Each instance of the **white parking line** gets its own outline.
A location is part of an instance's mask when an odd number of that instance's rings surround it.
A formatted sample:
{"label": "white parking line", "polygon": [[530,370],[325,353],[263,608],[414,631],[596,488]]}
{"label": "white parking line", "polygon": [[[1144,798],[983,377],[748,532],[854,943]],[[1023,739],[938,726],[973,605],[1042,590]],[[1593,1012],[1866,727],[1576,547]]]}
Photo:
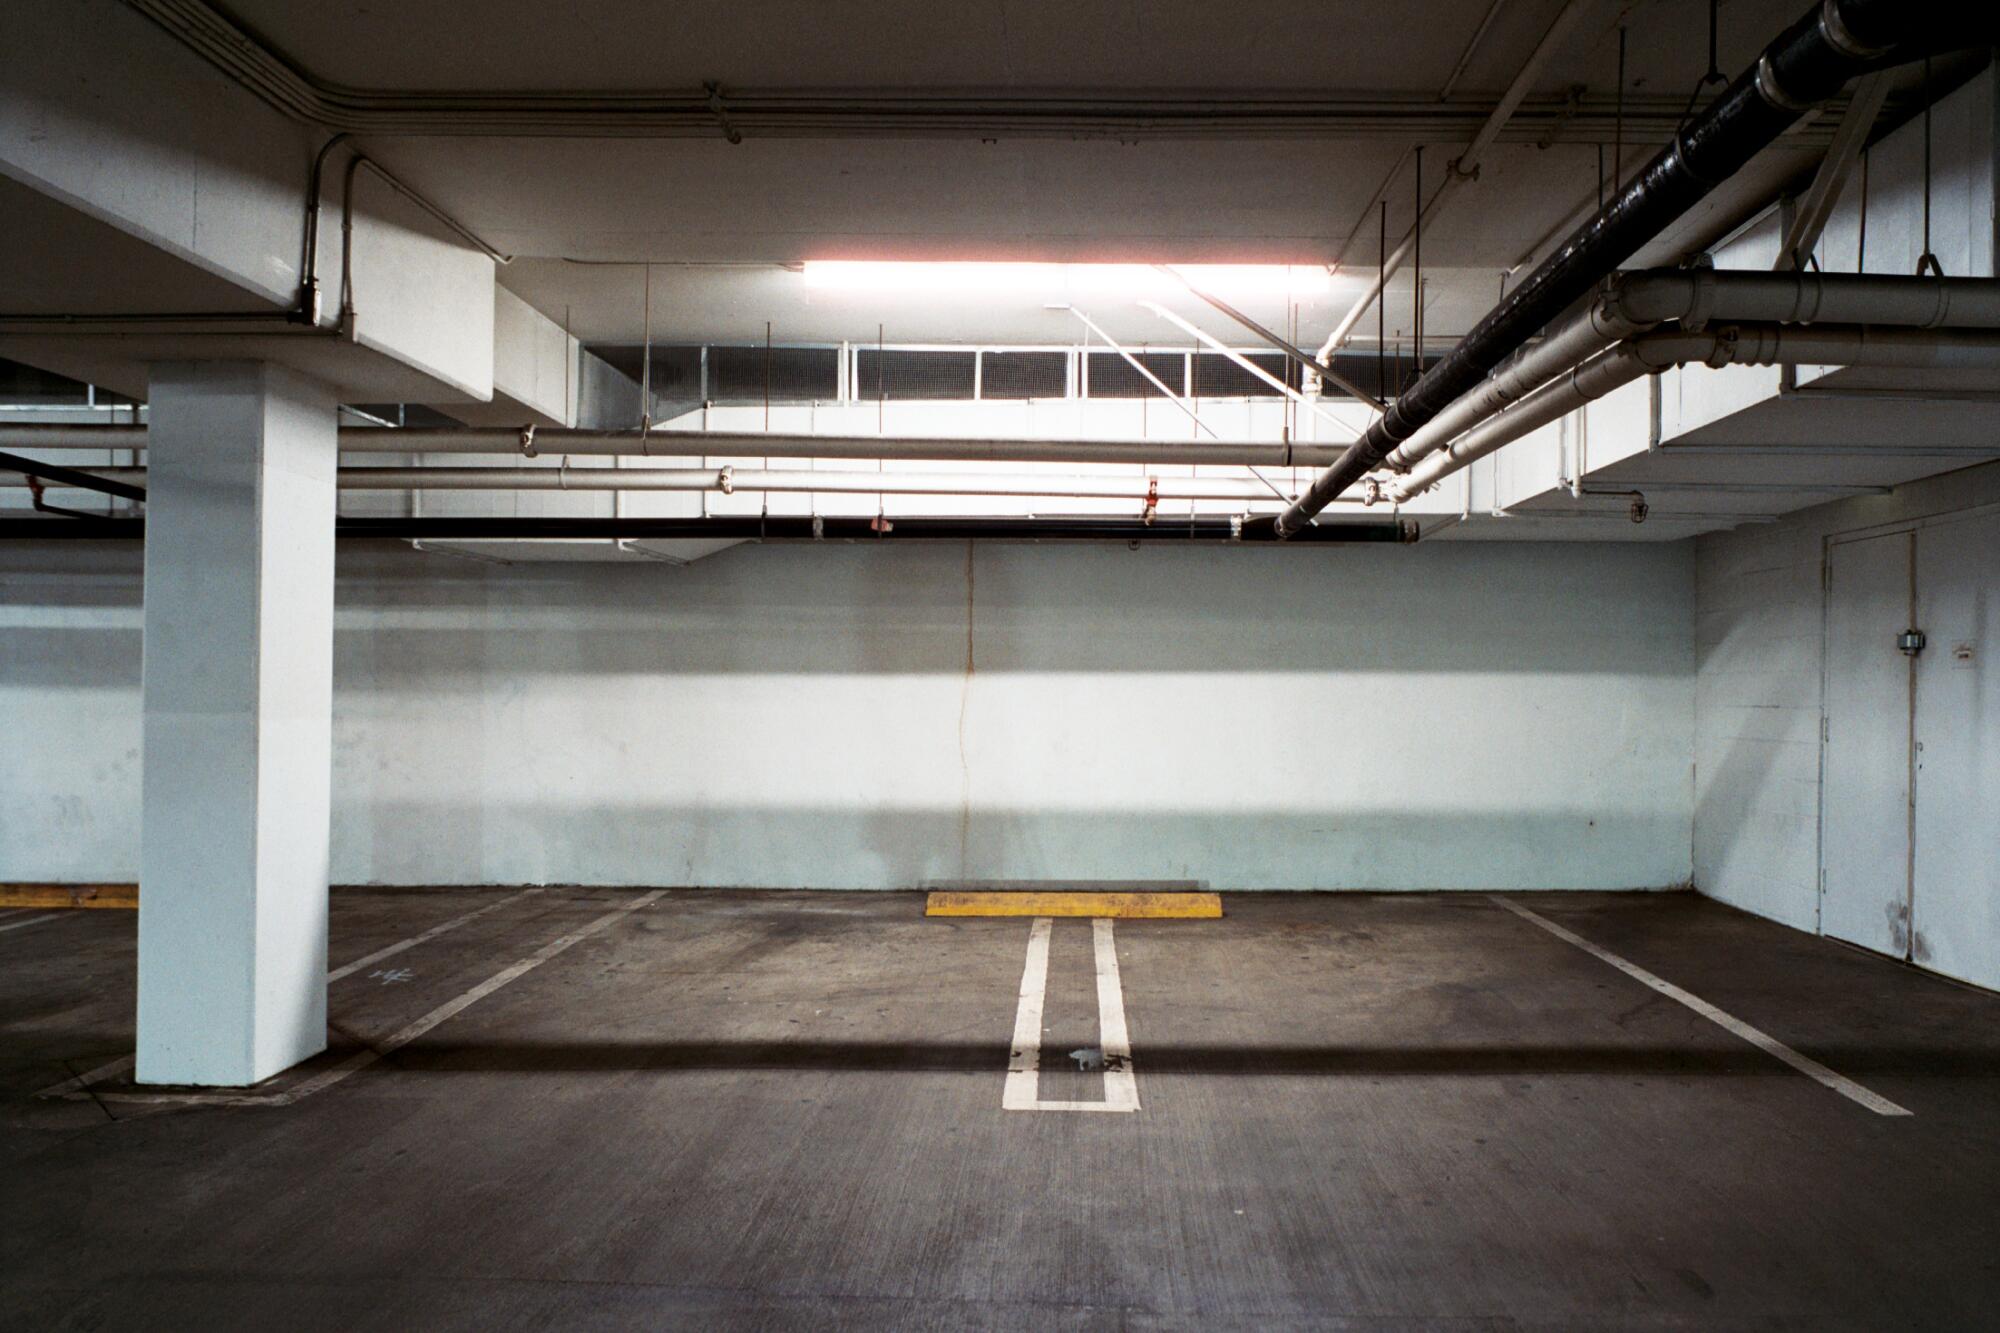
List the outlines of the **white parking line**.
{"label": "white parking line", "polygon": [[650,905],[666,894],[667,889],[654,890],[595,919],[579,929],[562,936],[417,1019],[375,1045],[355,1053],[337,1065],[282,1092],[265,1094],[219,1092],[211,1093],[95,1093],[82,1091],[63,1094],[72,1099],[93,1098],[105,1102],[149,1104],[158,1103],[275,1107],[290,1106],[341,1081],[419,1037],[441,1023],[629,913]]}
{"label": "white parking line", "polygon": [[[541,888],[529,888],[448,920],[421,933],[397,942],[330,971],[326,977],[329,984],[338,981],[371,964],[437,938],[499,908],[533,894],[542,892]],[[64,1096],[89,1087],[130,1070],[135,1065],[136,1055],[128,1054],[39,1091],[38,1097]],[[241,1099],[244,1094],[222,1093],[213,1095],[231,1101]],[[176,1100],[185,1101],[205,1094],[174,1094]]]}
{"label": "white parking line", "polygon": [[335,1067],[306,1080],[280,1096],[281,1105],[293,1103],[333,1085],[419,1037],[441,1023],[628,914],[657,902],[668,890],[663,889],[650,891],[552,942],[405,1026],[375,1046],[362,1050]]}
{"label": "white parking line", "polygon": [[1035,918],[1030,933],[1002,1102],[1003,1110],[1102,1112],[1136,1112],[1139,1106],[1111,919],[1092,920],[1098,997],[1100,1047],[1103,1056],[1105,1097],[1103,1101],[1045,1101],[1038,1098],[1039,1062],[1052,918]]}
{"label": "white parking line", "polygon": [[1579,948],[1718,1025],[1738,1037],[1880,1116],[1907,1116],[1914,1113],[1886,1099],[1776,1040],[1767,1034],[1638,965],[1591,942],[1527,908],[1499,896],[1489,895],[1492,901],[1560,939]]}
{"label": "white parking line", "polygon": [[16,930],[57,919],[65,913],[56,912],[28,918],[24,920],[10,920],[0,923],[0,932]]}
{"label": "white parking line", "polygon": [[393,944],[357,959],[328,973],[327,979],[329,983],[338,981],[365,967],[434,939],[478,918],[525,897],[542,892],[541,888],[529,888],[444,922],[417,935]]}

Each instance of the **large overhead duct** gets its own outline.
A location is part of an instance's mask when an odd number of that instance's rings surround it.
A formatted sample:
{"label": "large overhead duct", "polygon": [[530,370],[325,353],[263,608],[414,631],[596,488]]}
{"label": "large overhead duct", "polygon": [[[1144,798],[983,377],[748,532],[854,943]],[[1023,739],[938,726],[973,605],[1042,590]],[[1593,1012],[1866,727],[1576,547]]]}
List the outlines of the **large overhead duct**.
{"label": "large overhead duct", "polygon": [[1455,400],[1381,459],[1382,465],[1399,473],[1543,384],[1620,341],[1667,323],[1768,322],[1787,324],[1825,323],[1913,328],[2000,328],[2000,280],[1781,272],[1650,270],[1621,275],[1606,293],[1540,341],[1518,352],[1472,391]]}
{"label": "large overhead duct", "polygon": [[1993,6],[1962,6],[1935,0],[1823,0],[1767,46],[1757,62],[1688,123],[1667,146],[1381,416],[1275,525],[1281,538],[1294,535],[1335,498],[1462,395],[1637,250],[1743,166],[1809,109],[1834,97],[1852,77],[1936,51],[1990,42],[2000,19]]}
{"label": "large overhead duct", "polygon": [[1407,474],[1384,487],[1384,497],[1400,504],[1435,485],[1439,480],[1631,382],[1681,364],[1734,365],[1817,364],[1936,369],[2000,370],[2000,332],[1967,333],[1857,327],[1790,327],[1768,324],[1726,326],[1703,332],[1669,331],[1644,334],[1593,356],[1428,455]]}

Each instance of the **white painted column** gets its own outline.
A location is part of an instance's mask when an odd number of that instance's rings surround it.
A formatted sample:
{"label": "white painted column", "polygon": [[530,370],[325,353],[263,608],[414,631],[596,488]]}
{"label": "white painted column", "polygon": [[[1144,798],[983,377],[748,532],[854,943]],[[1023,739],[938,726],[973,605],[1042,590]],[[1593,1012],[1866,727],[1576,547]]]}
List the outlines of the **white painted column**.
{"label": "white painted column", "polygon": [[241,1087],[270,1076],[324,1049],[329,816],[336,415],[331,389],[280,366],[235,361],[159,364],[151,374],[143,659],[144,766],[140,885],[137,1079],[142,1082]]}

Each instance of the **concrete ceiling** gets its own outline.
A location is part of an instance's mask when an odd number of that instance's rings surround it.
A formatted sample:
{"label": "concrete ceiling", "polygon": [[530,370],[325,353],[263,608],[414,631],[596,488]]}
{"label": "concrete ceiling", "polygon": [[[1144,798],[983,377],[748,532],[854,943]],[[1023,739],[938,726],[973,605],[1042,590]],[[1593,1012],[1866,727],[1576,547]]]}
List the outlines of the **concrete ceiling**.
{"label": "concrete ceiling", "polygon": [[[1374,264],[1373,198],[1386,181],[1392,242],[1411,222],[1415,189],[1408,137],[1202,138],[748,138],[729,144],[718,129],[708,137],[363,136],[369,150],[520,262],[502,280],[588,340],[637,341],[645,331],[632,274],[596,273],[562,259],[680,265],[671,278],[656,270],[652,336],[668,340],[761,338],[864,339],[885,323],[904,341],[1032,341],[1051,323],[1038,307],[970,311],[952,300],[808,301],[794,280],[736,267],[820,258],[983,259]],[[714,80],[726,90],[996,90],[1050,97],[1132,93],[1377,96],[1415,108],[1438,106],[1438,94],[1492,11],[1452,96],[1477,117],[1509,82],[1563,5],[1554,0],[1417,0],[1393,6],[1350,0],[1159,0],[1079,5],[1062,0],[1000,0],[978,7],[892,0],[833,5],[795,0],[716,6],[487,0],[477,6],[239,0],[229,13],[277,56],[324,88],[362,94],[645,92],[684,95]],[[1435,331],[1467,328],[1499,292],[1499,277],[1598,194],[1599,145],[1502,141],[1424,240]],[[1706,12],[1681,0],[1598,0],[1533,91],[1546,101],[1579,86],[1606,97],[1616,91],[1619,25],[1627,28],[1626,96],[1680,105],[1708,65]],[[1814,148],[1768,152],[1740,186],[1654,248],[1668,254],[1724,229],[1773,185],[1811,167]],[[1719,59],[1733,73],[1798,12],[1799,0],[1724,0]],[[1347,307],[1333,300],[1299,312],[1300,338],[1318,341]],[[1463,138],[1426,144],[1425,176],[1433,189]],[[1146,338],[1153,317],[1114,311],[1117,337]],[[1627,142],[1628,172],[1652,149]]]}
{"label": "concrete ceiling", "polygon": [[[558,6],[543,0],[484,0],[477,4],[412,4],[383,0],[235,0],[228,11],[294,65],[322,82],[353,88],[436,91],[555,90],[650,91],[719,81],[725,88],[915,88],[1272,90],[1327,89],[1437,96],[1493,0],[1242,0],[1227,5],[1204,0],[993,0],[978,6],[922,0],[753,0],[725,5],[663,5],[650,0],[595,0]],[[1634,90],[1684,96],[1707,67],[1706,13],[1690,0],[1605,0],[1579,29],[1550,85],[1613,83],[1619,23],[1629,28],[1628,68]],[[1505,0],[1460,80],[1466,94],[1498,93],[1544,33],[1563,0]],[[1720,62],[1733,73],[1801,10],[1798,0],[1724,0],[1720,7]]]}

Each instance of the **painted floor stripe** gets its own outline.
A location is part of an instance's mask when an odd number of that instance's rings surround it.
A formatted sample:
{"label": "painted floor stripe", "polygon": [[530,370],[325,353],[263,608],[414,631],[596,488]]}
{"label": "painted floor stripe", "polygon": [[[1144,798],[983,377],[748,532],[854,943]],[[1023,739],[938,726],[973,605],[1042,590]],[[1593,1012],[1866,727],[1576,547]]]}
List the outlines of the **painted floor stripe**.
{"label": "painted floor stripe", "polygon": [[309,1078],[281,1093],[269,1094],[193,1093],[113,1093],[97,1094],[99,1101],[129,1103],[173,1102],[178,1104],[274,1107],[289,1106],[330,1087],[424,1035],[428,1031],[630,913],[652,904],[666,894],[666,889],[648,892],[554,941],[410,1023],[377,1044],[361,1050],[334,1067]]}
{"label": "painted floor stripe", "polygon": [[1053,918],[1039,917],[1031,926],[1002,1101],[1003,1110],[1023,1110],[1126,1113],[1139,1110],[1136,1085],[1111,919],[1092,920],[1099,1013],[1100,1047],[1104,1057],[1105,1101],[1045,1101],[1038,1098],[1039,1060]]}
{"label": "painted floor stripe", "polygon": [[303,1081],[296,1087],[279,1096],[284,1105],[299,1101],[334,1084],[418,1038],[441,1023],[627,915],[660,900],[667,891],[663,889],[650,892],[599,917],[579,929],[561,937],[417,1019],[374,1046],[360,1051],[335,1067]]}
{"label": "painted floor stripe", "polygon": [[1492,901],[1564,941],[1579,948],[1709,1020],[1766,1053],[1880,1116],[1907,1116],[1914,1113],[1856,1083],[1693,994],[1527,908],[1502,897],[1489,895]]}
{"label": "painted floor stripe", "polygon": [[1093,929],[1098,991],[1100,1042],[1104,1063],[1105,1101],[1122,1109],[1137,1111],[1138,1103],[1130,1040],[1122,999],[1122,987],[1111,919],[1093,920]]}
{"label": "painted floor stripe", "polygon": [[1016,1020],[1010,1050],[1010,1061],[1003,1090],[1003,1110],[1036,1109],[1040,1045],[1052,920],[1038,917],[1031,925],[1022,980],[1019,988]]}
{"label": "painted floor stripe", "polygon": [[64,913],[57,912],[31,917],[24,920],[10,920],[0,923],[0,932],[18,930],[60,918]]}
{"label": "painted floor stripe", "polygon": [[[326,977],[329,984],[340,980],[369,965],[435,939],[501,907],[543,890],[538,887],[527,889],[439,924],[419,934],[397,942],[330,971]],[[39,1091],[37,1097],[56,1097],[68,1095],[129,1071],[136,1062],[136,1054],[128,1054]],[[240,1100],[245,1094],[221,1093],[213,1095],[231,1101]],[[171,1094],[175,1100],[185,1101],[205,1094]]]}
{"label": "painted floor stripe", "polygon": [[328,983],[336,982],[366,967],[434,939],[476,919],[516,901],[542,891],[538,888],[529,888],[444,922],[417,935],[390,945],[357,959],[328,973]]}

